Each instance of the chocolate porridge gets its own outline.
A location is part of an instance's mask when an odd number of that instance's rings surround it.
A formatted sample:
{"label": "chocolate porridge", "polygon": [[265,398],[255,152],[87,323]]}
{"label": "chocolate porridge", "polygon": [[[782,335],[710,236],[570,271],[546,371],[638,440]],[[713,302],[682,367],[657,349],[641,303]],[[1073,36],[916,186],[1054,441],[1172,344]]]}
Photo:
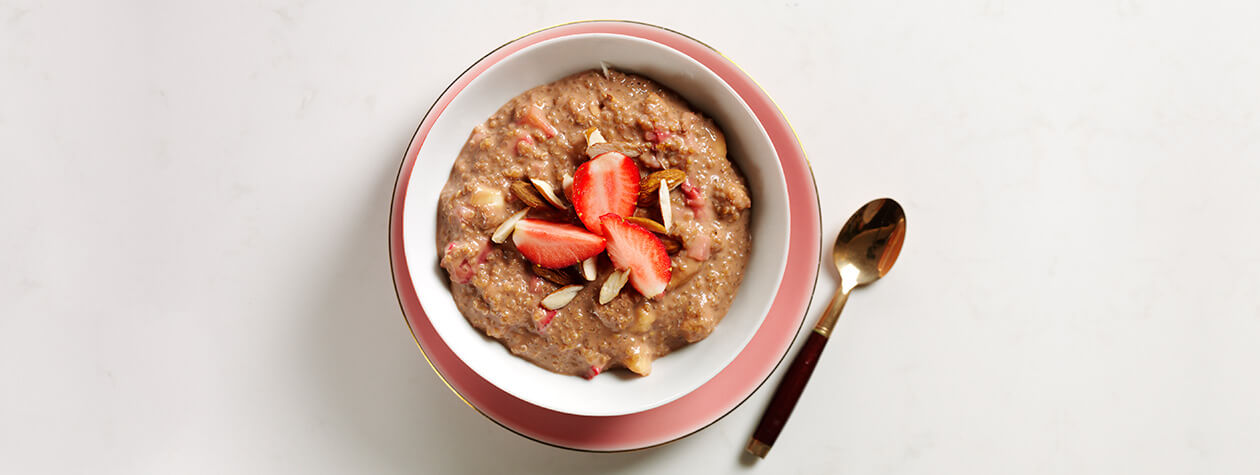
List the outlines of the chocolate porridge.
{"label": "chocolate porridge", "polygon": [[588,377],[619,366],[646,376],[654,359],[708,336],[725,315],[741,283],[751,247],[749,224],[751,199],[743,178],[726,158],[725,138],[714,122],[695,111],[679,96],[645,77],[613,71],[592,70],[531,89],[509,101],[482,124],[475,127],[456,160],[438,201],[437,245],[458,308],[473,326],[503,343],[512,352],[552,372]]}

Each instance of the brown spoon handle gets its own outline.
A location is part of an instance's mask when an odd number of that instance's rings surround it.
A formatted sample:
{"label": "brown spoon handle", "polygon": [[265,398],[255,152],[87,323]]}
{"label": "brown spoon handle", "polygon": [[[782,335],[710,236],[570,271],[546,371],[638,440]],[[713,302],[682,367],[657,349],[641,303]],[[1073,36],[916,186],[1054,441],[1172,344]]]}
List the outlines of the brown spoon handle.
{"label": "brown spoon handle", "polygon": [[828,338],[816,331],[811,331],[804,346],[794,359],[783,379],[777,388],[746,449],[754,455],[764,458],[777,439],[811,376]]}
{"label": "brown spoon handle", "polygon": [[852,286],[840,286],[836,291],[801,350],[794,359],[772,397],[771,401],[746,448],[747,451],[763,459],[775,442],[794,408],[813,372],[824,347],[846,302]]}

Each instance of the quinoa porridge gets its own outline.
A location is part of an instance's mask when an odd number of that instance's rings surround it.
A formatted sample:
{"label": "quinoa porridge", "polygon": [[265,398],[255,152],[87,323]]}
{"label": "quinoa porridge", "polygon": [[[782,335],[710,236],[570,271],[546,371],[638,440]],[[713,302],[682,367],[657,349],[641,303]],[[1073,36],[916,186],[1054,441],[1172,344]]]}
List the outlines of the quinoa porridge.
{"label": "quinoa porridge", "polygon": [[483,123],[475,127],[456,160],[438,201],[437,246],[457,307],[474,327],[504,344],[509,351],[551,371],[590,378],[609,369],[623,367],[643,376],[650,373],[652,360],[709,335],[725,315],[741,283],[751,247],[749,229],[751,200],[744,179],[726,158],[725,137],[713,121],[692,110],[682,98],[649,79],[616,71],[592,70],[531,89],[509,101]]}

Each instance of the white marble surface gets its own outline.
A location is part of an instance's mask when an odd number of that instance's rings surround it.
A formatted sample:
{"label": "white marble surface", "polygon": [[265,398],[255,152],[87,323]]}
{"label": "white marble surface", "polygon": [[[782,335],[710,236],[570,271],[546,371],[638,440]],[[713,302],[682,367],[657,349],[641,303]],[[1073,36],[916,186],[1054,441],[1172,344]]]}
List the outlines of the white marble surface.
{"label": "white marble surface", "polygon": [[[1260,470],[1260,296],[1260,191],[1260,9],[1255,1],[1035,1],[713,3],[663,1],[479,5],[457,2],[72,2],[0,0],[0,450],[2,473],[995,473],[1254,473]],[[718,47],[761,83],[793,122],[817,170],[828,236],[867,198],[893,195],[909,210],[909,236],[891,278],[853,297],[804,399],[769,460],[753,464],[738,455],[769,395],[766,390],[710,429],[672,445],[631,454],[580,454],[542,446],[506,432],[462,405],[425,366],[400,319],[387,265],[386,212],[400,155],[422,114],[450,80],[487,51],[526,31],[581,18],[632,18],[673,27]]]}

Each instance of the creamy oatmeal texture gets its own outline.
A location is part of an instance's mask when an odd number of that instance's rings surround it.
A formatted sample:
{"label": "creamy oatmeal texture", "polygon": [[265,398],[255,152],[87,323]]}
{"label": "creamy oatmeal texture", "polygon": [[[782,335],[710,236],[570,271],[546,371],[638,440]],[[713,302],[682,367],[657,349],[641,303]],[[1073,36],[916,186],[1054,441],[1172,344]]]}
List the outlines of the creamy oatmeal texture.
{"label": "creamy oatmeal texture", "polygon": [[[740,285],[750,252],[749,220],[751,200],[744,180],[726,158],[725,138],[714,122],[694,111],[680,97],[647,78],[613,71],[587,71],[532,89],[510,100],[485,122],[475,127],[455,162],[438,202],[437,244],[456,305],[472,325],[505,345],[511,352],[553,372],[589,377],[611,368],[624,367],[644,376],[650,372],[652,360],[708,336],[726,313]],[[589,159],[585,133],[595,127],[608,143],[604,146],[631,155],[642,177],[665,168],[685,171],[686,181],[669,192],[670,238],[664,238],[673,275],[664,293],[648,300],[628,284],[606,305],[597,301],[602,283],[615,270],[606,252],[597,257],[597,278],[588,282],[577,268],[558,269],[559,277],[585,286],[570,303],[552,312],[541,305],[542,300],[562,286],[540,276],[510,238],[501,244],[489,241],[492,234],[507,218],[529,207],[510,190],[514,183],[536,179],[553,187],[566,210],[545,206],[529,208],[529,218],[584,226],[575,215],[565,177]],[[646,201],[635,208],[634,216],[665,222],[659,201]]]}

